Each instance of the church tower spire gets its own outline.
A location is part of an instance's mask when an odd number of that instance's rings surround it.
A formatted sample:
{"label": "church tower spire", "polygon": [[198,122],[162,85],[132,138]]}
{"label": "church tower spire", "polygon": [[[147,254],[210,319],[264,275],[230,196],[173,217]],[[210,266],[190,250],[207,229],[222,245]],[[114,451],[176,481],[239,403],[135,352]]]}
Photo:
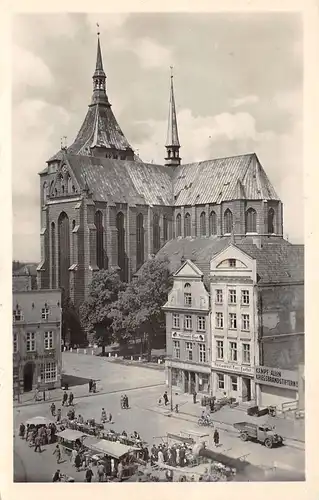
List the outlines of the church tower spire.
{"label": "church tower spire", "polygon": [[167,153],[165,160],[165,166],[179,166],[181,163],[181,159],[179,155],[180,144],[179,141],[177,123],[175,103],[174,93],[173,78],[173,69],[171,66],[171,74],[170,97],[169,110],[168,125],[166,145],[165,145]]}
{"label": "church tower spire", "polygon": [[[97,48],[96,67],[93,76],[93,92],[91,105],[99,104],[102,104],[110,106],[106,93],[106,75],[104,71],[100,43],[100,33],[98,30],[97,35],[98,39]],[[99,30],[99,26],[97,24],[98,28]]]}

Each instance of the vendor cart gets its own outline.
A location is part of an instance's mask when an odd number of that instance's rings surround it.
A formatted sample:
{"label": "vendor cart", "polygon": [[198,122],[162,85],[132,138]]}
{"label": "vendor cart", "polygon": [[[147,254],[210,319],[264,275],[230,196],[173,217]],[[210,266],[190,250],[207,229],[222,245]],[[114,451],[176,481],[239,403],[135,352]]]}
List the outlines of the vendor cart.
{"label": "vendor cart", "polygon": [[118,442],[112,442],[104,439],[94,443],[90,444],[86,447],[91,451],[91,459],[97,461],[103,462],[106,457],[113,458],[117,464],[121,461],[126,463],[123,466],[123,479],[127,479],[137,472],[138,466],[138,455],[139,449],[134,447],[130,447],[122,444]]}
{"label": "vendor cart", "polygon": [[94,442],[98,442],[98,440],[93,438],[89,435],[80,431],[69,429],[65,429],[57,434],[58,442],[65,449],[66,453],[71,454],[72,450],[76,449],[79,451],[88,446],[88,444],[93,444]]}
{"label": "vendor cart", "polygon": [[33,417],[27,420],[25,423],[26,427],[28,424],[30,427],[35,426],[33,427],[42,426],[48,426],[48,425],[53,423],[53,421],[45,417],[41,416],[35,416],[37,417]]}

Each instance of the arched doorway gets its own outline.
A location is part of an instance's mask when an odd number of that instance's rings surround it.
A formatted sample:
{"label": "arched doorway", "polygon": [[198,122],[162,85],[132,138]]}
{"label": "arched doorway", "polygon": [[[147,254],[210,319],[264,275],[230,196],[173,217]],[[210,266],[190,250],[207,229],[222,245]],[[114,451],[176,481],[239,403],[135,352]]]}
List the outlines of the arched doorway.
{"label": "arched doorway", "polygon": [[32,390],[33,383],[33,379],[35,366],[33,362],[28,362],[24,367],[24,379],[23,377],[24,383],[24,392],[28,392]]}

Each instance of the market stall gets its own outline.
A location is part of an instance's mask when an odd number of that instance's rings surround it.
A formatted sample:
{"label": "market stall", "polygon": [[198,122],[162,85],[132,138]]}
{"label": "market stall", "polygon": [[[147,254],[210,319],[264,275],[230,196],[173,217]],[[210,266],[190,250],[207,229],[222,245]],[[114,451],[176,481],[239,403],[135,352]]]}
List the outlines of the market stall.
{"label": "market stall", "polygon": [[80,431],[69,429],[65,429],[57,434],[58,441],[63,447],[67,453],[71,453],[74,449],[80,452],[84,447],[86,448],[89,444],[93,444],[94,442],[98,442],[96,438],[92,438],[92,436],[87,434]]}
{"label": "market stall", "polygon": [[33,426],[37,427],[38,426],[47,426],[53,423],[53,421],[45,417],[41,416],[35,416],[37,417],[33,417],[27,420],[25,423],[26,427],[28,425],[32,427]]}
{"label": "market stall", "polygon": [[91,459],[96,462],[105,462],[105,459],[114,459],[116,470],[120,461],[123,466],[123,480],[133,475],[137,471],[138,467],[138,455],[139,449],[134,447],[130,447],[122,444],[118,442],[114,442],[103,439],[96,443],[92,443],[86,447],[94,453],[91,455]]}

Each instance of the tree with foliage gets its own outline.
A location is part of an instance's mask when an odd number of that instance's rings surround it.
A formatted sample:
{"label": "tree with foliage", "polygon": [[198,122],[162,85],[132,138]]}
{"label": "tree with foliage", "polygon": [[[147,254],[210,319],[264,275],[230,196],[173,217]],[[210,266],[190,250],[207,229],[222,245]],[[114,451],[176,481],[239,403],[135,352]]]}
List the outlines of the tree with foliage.
{"label": "tree with foliage", "polygon": [[114,305],[112,313],[113,319],[113,332],[117,338],[121,338],[123,335],[128,338],[145,336],[147,344],[147,356],[150,361],[152,347],[155,337],[161,334],[165,331],[165,315],[161,307],[167,302],[167,297],[172,285],[169,268],[169,262],[167,258],[152,258],[143,265],[139,272],[139,276],[127,285],[126,289],[119,293],[118,301]]}
{"label": "tree with foliage", "polygon": [[90,285],[88,299],[82,305],[80,309],[81,321],[83,325],[89,334],[91,333],[94,340],[98,345],[102,347],[102,355],[105,355],[105,347],[113,342],[113,333],[112,326],[113,318],[110,314],[115,302],[117,301],[119,292],[123,291],[126,285],[121,281],[118,272],[114,270],[101,270],[94,275]]}
{"label": "tree with foliage", "polygon": [[79,314],[69,296],[66,295],[62,289],[62,327],[61,332],[63,341],[68,342],[72,345],[78,345],[82,344],[85,340],[85,335],[81,326]]}

